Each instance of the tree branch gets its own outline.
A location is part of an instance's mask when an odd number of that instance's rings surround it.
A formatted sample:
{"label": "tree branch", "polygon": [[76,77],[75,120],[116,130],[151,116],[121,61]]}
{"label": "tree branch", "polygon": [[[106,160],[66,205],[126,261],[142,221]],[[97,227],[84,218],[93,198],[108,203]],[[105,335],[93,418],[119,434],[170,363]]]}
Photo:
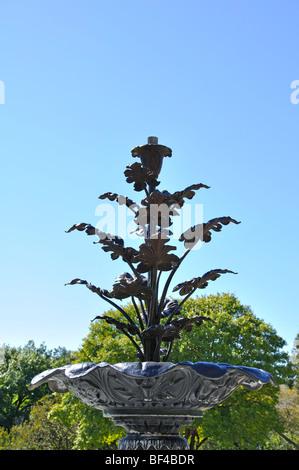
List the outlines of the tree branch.
{"label": "tree branch", "polygon": [[294,446],[298,451],[299,449],[299,445],[286,436],[282,433],[278,433],[278,435],[284,439],[290,444]]}

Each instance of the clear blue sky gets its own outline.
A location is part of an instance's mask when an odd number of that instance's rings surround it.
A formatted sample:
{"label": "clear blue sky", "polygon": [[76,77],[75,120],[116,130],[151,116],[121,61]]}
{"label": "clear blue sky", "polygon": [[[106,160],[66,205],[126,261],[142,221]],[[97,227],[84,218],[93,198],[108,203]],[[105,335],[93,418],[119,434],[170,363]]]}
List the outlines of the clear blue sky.
{"label": "clear blue sky", "polygon": [[1,251],[0,342],[20,347],[32,339],[38,346],[42,341],[51,349],[58,346],[77,349],[88,332],[91,319],[107,310],[107,305],[83,286],[64,287],[65,283],[76,277],[88,280],[96,285],[110,289],[116,276],[127,268],[121,261],[113,261],[84,233],[64,233],[70,226],[78,222],[98,223],[95,212],[100,194],[110,191],[137,198],[131,186],[126,183],[123,174],[126,164],[132,163],[131,148],[143,144],[150,135],[159,136],[159,142],[172,148],[174,157],[165,160],[161,175],[161,189],[180,190],[193,183],[206,183],[212,188],[199,191],[193,202],[203,204],[204,219],[227,215],[242,221],[240,225],[232,225],[213,235],[212,241],[193,254],[177,274],[175,284],[217,268],[226,268],[238,272],[238,276],[224,275],[201,293],[232,292],[246,305],[250,305],[256,315],[272,325],[287,342],[289,350],[299,329],[298,302],[298,152],[299,106],[291,103],[291,82],[299,79],[298,19],[299,1],[237,0],[150,0],[83,1],[73,0],[0,0],[0,80],[5,86],[5,103],[0,105],[1,205]]}

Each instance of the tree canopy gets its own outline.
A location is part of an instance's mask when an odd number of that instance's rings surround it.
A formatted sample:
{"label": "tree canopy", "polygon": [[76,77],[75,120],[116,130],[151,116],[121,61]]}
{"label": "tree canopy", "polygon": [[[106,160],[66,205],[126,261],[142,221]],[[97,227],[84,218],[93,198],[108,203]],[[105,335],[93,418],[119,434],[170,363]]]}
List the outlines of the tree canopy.
{"label": "tree canopy", "polygon": [[[233,294],[218,294],[187,300],[184,306],[184,314],[188,319],[200,314],[212,319],[198,328],[193,324],[190,332],[181,331],[168,359],[174,363],[183,361],[198,362],[215,362],[261,368],[271,373],[278,384],[288,385],[283,389],[267,385],[257,391],[250,391],[241,387],[216,408],[205,411],[203,417],[194,421],[194,426],[180,430],[189,440],[192,449],[251,449],[296,447],[298,433],[297,426],[298,391],[294,379],[294,370],[288,354],[284,351],[285,342],[270,325],[255,315],[250,307],[243,305]],[[76,362],[107,362],[111,364],[136,361],[136,349],[129,338],[112,324],[97,320],[90,323],[90,331],[79,349],[71,355],[62,348],[56,351],[48,351],[44,344],[37,349],[31,341],[23,348],[6,348],[5,361],[0,370],[0,413],[2,430],[6,427],[11,430],[10,437],[0,432],[0,448],[59,449],[63,446],[74,449],[116,449],[118,440],[126,433],[122,428],[114,426],[111,420],[102,417],[102,413],[82,403],[70,393],[59,395],[51,392],[46,385],[29,392],[27,386],[34,375],[46,369]],[[129,304],[124,307],[129,314],[134,316],[134,306]],[[107,315],[113,314],[116,319],[119,313],[107,311]],[[289,385],[294,386],[290,393]],[[42,397],[48,394],[51,398]]]}
{"label": "tree canopy", "polygon": [[6,346],[4,352],[3,361],[0,365],[0,426],[9,429],[14,425],[21,424],[28,419],[32,405],[49,392],[48,387],[42,387],[31,392],[28,389],[28,385],[33,377],[44,370],[61,365],[70,360],[70,353],[64,348],[58,348],[53,351],[48,350],[44,343],[37,348],[33,341],[29,341],[24,347],[14,347]]}
{"label": "tree canopy", "polygon": [[[287,353],[282,350],[286,343],[271,326],[255,316],[250,308],[241,304],[233,294],[219,294],[188,300],[184,306],[184,313],[188,318],[198,314],[210,317],[214,322],[206,322],[198,329],[194,324],[191,332],[181,332],[180,338],[172,350],[170,357],[171,362],[189,361],[218,362],[261,368],[271,373],[279,384],[287,382],[292,375],[292,370]],[[197,433],[197,445],[204,441],[206,447],[227,448],[253,448],[264,445],[270,431],[282,432],[282,428],[276,406],[278,399],[278,389],[266,384],[261,390],[254,392],[241,387],[229,398],[216,408],[205,412],[203,419],[196,420],[194,428],[182,430],[192,440]],[[77,356],[79,362],[107,362],[111,363],[136,361],[135,348],[127,337],[123,336],[117,328],[100,321],[94,321],[90,327],[90,333],[84,340]],[[66,395],[54,412],[59,416],[70,416],[69,410],[76,408],[76,413],[71,413],[77,418],[79,412],[83,423],[77,445],[98,448],[107,443],[107,431],[111,443],[116,441],[124,432],[116,427],[99,413],[94,413],[85,405],[79,404],[75,398]],[[105,430],[105,432],[94,433],[95,428]],[[133,314],[133,306],[127,305],[127,309]],[[88,416],[87,422],[83,416]]]}

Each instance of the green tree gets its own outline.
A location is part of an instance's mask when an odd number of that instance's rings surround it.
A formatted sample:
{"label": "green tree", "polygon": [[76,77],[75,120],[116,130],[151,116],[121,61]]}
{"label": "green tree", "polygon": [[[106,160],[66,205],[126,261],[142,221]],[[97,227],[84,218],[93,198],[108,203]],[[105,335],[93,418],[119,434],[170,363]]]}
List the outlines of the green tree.
{"label": "green tree", "polygon": [[[73,448],[78,450],[91,449],[117,449],[117,444],[120,438],[126,434],[123,428],[114,426],[111,420],[104,418],[101,411],[95,410],[81,402],[70,393],[64,394],[61,402],[53,407],[51,411],[50,416],[54,417],[66,426],[72,427],[77,422],[76,436]],[[76,353],[76,362],[107,362],[111,364],[119,362],[125,362],[136,361],[136,350],[130,339],[114,326],[101,321],[97,321],[90,324],[90,331],[87,337],[83,339],[82,346]],[[119,312],[107,311],[107,315],[113,314],[116,319],[121,318]],[[134,310],[131,305],[127,305],[126,310],[134,317]]]}
{"label": "green tree", "polygon": [[299,335],[297,335],[294,341],[294,346],[292,351],[291,360],[294,366],[295,375],[294,380],[292,380],[286,385],[280,385],[279,398],[277,408],[284,431],[280,433],[271,433],[267,444],[269,449],[277,449],[284,450],[288,449],[295,450],[299,450],[299,394],[298,379]]}
{"label": "green tree", "polygon": [[0,426],[6,429],[10,429],[13,425],[17,425],[21,424],[28,419],[31,408],[33,404],[45,395],[49,393],[49,388],[45,386],[37,388],[33,392],[28,390],[28,386],[32,378],[39,373],[46,369],[59,366],[70,360],[70,353],[63,348],[59,348],[52,351],[47,350],[46,346],[43,344],[38,347],[35,346],[33,341],[29,341],[24,347],[15,347],[5,346],[3,361],[0,365]]}
{"label": "green tree", "polygon": [[[205,296],[195,300],[189,300],[185,307],[188,316],[199,312],[204,315],[208,315],[215,323],[206,322],[198,329],[193,328],[192,332],[182,332],[180,341],[174,346],[171,359],[175,362],[184,359],[193,362],[199,361],[208,362],[227,363],[259,368],[270,372],[278,383],[287,382],[293,373],[288,354],[282,350],[286,343],[271,326],[255,316],[250,308],[241,304],[234,295],[225,294],[219,295]],[[204,412],[203,420],[197,422],[198,426],[188,433],[198,433],[197,446],[203,444],[204,448],[231,449],[249,449],[262,448],[266,443],[270,431],[282,432],[282,427],[276,407],[279,389],[268,385],[257,391],[250,391],[241,387],[218,407]]]}
{"label": "green tree", "polygon": [[49,412],[54,405],[60,402],[62,397],[55,393],[46,395],[40,400],[34,404],[30,413],[29,419],[21,425],[16,425],[7,430],[0,428],[0,450],[71,450],[76,436],[76,426],[64,426],[62,422],[54,418],[49,418]]}
{"label": "green tree", "polygon": [[214,322],[204,322],[199,328],[193,327],[191,332],[181,331],[181,339],[174,344],[170,359],[174,362],[185,360],[195,362],[199,361],[223,363],[229,363],[233,365],[241,365],[263,369],[271,373],[277,382],[284,382],[289,377],[294,376],[288,353],[282,349],[286,344],[285,340],[279,336],[273,327],[256,316],[249,306],[244,306],[233,294],[223,294],[205,296],[187,301],[183,308],[185,316],[191,316],[198,314],[209,316]]}
{"label": "green tree", "polygon": [[[293,346],[291,360],[294,365],[295,375],[294,384],[297,388],[299,391],[299,333],[298,333],[294,341]],[[292,386],[294,385],[292,384],[291,384]]]}
{"label": "green tree", "polygon": [[[95,362],[107,362],[111,364],[121,362],[134,362],[137,358],[136,350],[131,340],[112,324],[108,324],[102,321],[97,320],[90,323],[90,331],[86,338],[83,339],[81,348],[76,353],[76,359],[81,362],[86,362],[90,361]],[[125,309],[134,320],[135,317],[135,312],[131,304],[127,304]],[[104,314],[113,315],[115,319],[121,319],[121,313],[110,310]]]}
{"label": "green tree", "polygon": [[[219,362],[260,368],[270,372],[278,383],[287,382],[293,373],[287,353],[282,350],[286,343],[271,326],[255,316],[249,307],[243,306],[235,296],[227,294],[220,294],[188,300],[184,306],[184,315],[190,317],[200,314],[211,318],[214,322],[205,322],[199,329],[194,326],[190,332],[182,331],[179,339],[173,347],[170,357],[171,362],[189,361]],[[276,407],[279,389],[266,384],[260,391],[250,391],[241,387],[218,407],[204,412],[204,417],[196,421],[193,427],[182,430],[190,440],[192,448],[241,449],[252,449],[265,447],[270,431],[283,432],[283,427]],[[118,439],[124,433],[107,419],[87,406],[80,403],[71,394],[66,394],[60,404],[51,411],[71,426],[76,420],[81,422],[74,448],[115,448]],[[82,346],[76,354],[76,360],[83,362],[108,362],[112,364],[118,362],[136,361],[135,348],[131,341],[113,326],[101,321],[96,321],[91,324],[90,333],[83,341]],[[126,309],[133,315],[132,305]]]}
{"label": "green tree", "polygon": [[280,448],[284,447],[299,450],[299,395],[298,390],[295,386],[291,388],[285,385],[280,386],[279,400],[277,406],[278,411],[283,425],[284,431],[279,433],[280,441]]}
{"label": "green tree", "polygon": [[92,408],[78,400],[75,396],[70,393],[65,393],[60,403],[55,405],[51,410],[49,414],[49,419],[58,421],[64,428],[76,428],[76,435],[73,444],[73,450],[80,450],[117,449],[117,444],[120,438],[125,435],[124,429],[114,426],[111,420],[104,418],[101,411]]}

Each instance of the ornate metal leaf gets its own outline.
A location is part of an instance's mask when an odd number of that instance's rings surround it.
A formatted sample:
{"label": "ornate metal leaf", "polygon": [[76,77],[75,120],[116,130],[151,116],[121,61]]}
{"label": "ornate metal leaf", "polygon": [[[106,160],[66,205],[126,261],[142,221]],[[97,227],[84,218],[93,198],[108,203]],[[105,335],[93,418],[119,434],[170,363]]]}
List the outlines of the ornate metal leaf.
{"label": "ornate metal leaf", "polygon": [[204,316],[197,316],[190,318],[182,318],[174,320],[165,328],[165,332],[161,340],[168,342],[178,338],[179,339],[180,337],[179,332],[183,329],[189,332],[192,331],[193,326],[196,325],[197,327],[201,326],[204,321],[210,321],[215,322],[211,318]]}
{"label": "ornate metal leaf", "polygon": [[202,325],[204,321],[210,321],[214,323],[216,323],[209,317],[205,316],[201,315],[202,316],[196,316],[189,318],[182,318],[173,320],[170,324],[180,329],[184,329],[187,331],[191,331],[194,324],[198,327]]}
{"label": "ornate metal leaf", "polygon": [[172,196],[180,206],[182,206],[184,202],[184,198],[191,199],[193,198],[195,194],[195,190],[197,190],[203,188],[209,189],[211,187],[202,183],[198,183],[200,184],[194,184],[189,186],[182,191],[176,192],[172,195]]}
{"label": "ornate metal leaf", "polygon": [[210,187],[206,185],[201,183],[199,184],[195,184],[188,187],[181,191],[176,192],[172,194],[167,191],[163,191],[161,192],[157,190],[154,191],[148,196],[141,201],[141,204],[149,208],[151,204],[160,205],[165,204],[170,208],[175,205],[169,212],[169,216],[178,215],[180,214],[174,208],[182,207],[185,201],[184,200],[185,198],[189,199],[193,198],[195,194],[195,190],[199,189],[203,187],[208,188]]}
{"label": "ornate metal leaf", "polygon": [[[137,225],[143,227],[147,224],[151,224],[152,228],[155,224],[155,226],[160,227],[167,228],[172,225],[171,217],[174,216],[180,215],[174,206],[175,202],[171,199],[171,195],[166,192],[160,192],[155,190],[148,196],[141,201],[142,207],[137,211],[135,221]],[[166,211],[164,210],[166,205]]]}
{"label": "ornate metal leaf", "polygon": [[131,247],[124,247],[123,245],[124,241],[119,236],[118,238],[107,240],[101,240],[94,243],[100,243],[104,245],[102,248],[105,252],[109,252],[110,251],[112,252],[110,256],[114,260],[118,259],[120,255],[121,256],[125,262],[130,262],[134,256],[138,255],[138,251]]}
{"label": "ornate metal leaf", "polygon": [[116,193],[107,192],[99,196],[99,199],[108,199],[111,201],[117,201],[119,205],[123,205],[124,204],[133,211],[135,208],[139,208],[138,204],[136,203],[132,200],[124,196],[116,194]]}
{"label": "ornate metal leaf", "polygon": [[208,283],[208,281],[213,281],[220,277],[221,274],[227,273],[231,273],[236,274],[235,272],[225,269],[226,270],[219,269],[215,269],[217,270],[211,270],[206,273],[201,277],[194,278],[179,284],[178,285],[174,287],[173,292],[178,291],[179,289],[179,294],[181,295],[185,295],[190,293],[193,289],[198,288],[204,289],[203,288],[207,287]]}
{"label": "ornate metal leaf", "polygon": [[100,231],[91,225],[84,223],[80,223],[72,226],[67,232],[68,233],[74,230],[84,231],[85,230],[88,235],[95,235],[95,234],[99,237],[99,241],[93,242],[96,244],[101,243],[99,244],[105,245],[101,248],[106,252],[112,252],[110,256],[112,260],[116,260],[121,256],[125,262],[130,262],[132,258],[138,254],[139,252],[133,248],[129,247],[124,247],[124,241],[121,237]]}
{"label": "ornate metal leaf", "polygon": [[141,191],[146,188],[146,185],[153,186],[157,186],[161,183],[157,181],[153,172],[148,169],[143,167],[141,163],[135,162],[135,163],[127,165],[127,169],[124,173],[126,177],[126,181],[129,183],[134,183],[134,189],[137,191]]}
{"label": "ornate metal leaf", "polygon": [[89,235],[95,235],[96,233],[96,228],[89,224],[83,223],[78,223],[80,224],[75,224],[70,228],[66,231],[66,233],[70,233],[70,232],[75,230],[82,231],[87,231],[85,232]]}
{"label": "ornate metal leaf", "polygon": [[196,225],[186,231],[180,236],[179,241],[185,241],[184,245],[186,249],[190,249],[200,240],[208,243],[211,239],[211,230],[218,232],[220,232],[222,228],[222,225],[227,225],[231,223],[239,224],[240,222],[237,221],[228,216],[221,217],[212,219],[206,223]]}
{"label": "ornate metal leaf", "polygon": [[132,263],[138,263],[137,270],[142,273],[147,272],[154,268],[158,269],[162,271],[167,271],[172,269],[173,267],[179,260],[177,256],[173,254],[169,254],[169,251],[176,250],[176,247],[167,245],[168,240],[161,237],[161,234],[156,237],[147,239],[144,243],[140,245],[139,250],[139,254],[132,259]]}
{"label": "ornate metal leaf", "polygon": [[178,213],[172,210],[166,212],[163,210],[159,210],[158,205],[154,207],[150,208],[150,204],[147,208],[143,207],[139,208],[133,221],[139,226],[137,230],[141,230],[145,231],[145,227],[149,224],[153,233],[158,233],[161,229],[165,231],[165,228],[169,233],[168,227],[172,226],[172,221],[170,217],[174,215],[178,215]]}
{"label": "ornate metal leaf", "polygon": [[204,184],[200,183],[198,184],[194,184],[186,188],[182,191],[178,191],[172,194],[168,193],[164,190],[163,194],[167,195],[170,203],[173,204],[180,205],[178,206],[182,207],[185,201],[184,200],[185,198],[189,199],[189,200],[193,198],[195,194],[195,190],[199,190],[197,189],[204,188],[209,189],[210,187]]}
{"label": "ornate metal leaf", "polygon": [[105,234],[106,238],[102,237],[96,242],[93,243],[97,244],[99,243],[103,245],[102,249],[106,252],[112,252],[110,256],[112,260],[116,260],[121,256],[125,262],[130,262],[132,258],[138,254],[138,251],[133,248],[129,247],[124,247],[124,241],[121,237],[117,236],[113,236],[109,234]]}
{"label": "ornate metal leaf", "polygon": [[145,339],[162,338],[163,334],[164,334],[165,326],[162,324],[156,324],[158,325],[153,325],[145,329],[141,332],[141,336],[143,340]]}
{"label": "ornate metal leaf", "polygon": [[96,316],[92,321],[96,320],[97,319],[104,320],[109,324],[111,324],[123,332],[126,331],[129,333],[134,335],[139,333],[139,330],[137,326],[133,324],[121,322],[111,317],[104,315],[102,316]]}
{"label": "ornate metal leaf", "polygon": [[104,240],[108,240],[113,239],[119,240],[119,244],[121,239],[121,238],[117,236],[112,235],[108,233],[103,232],[98,229],[90,224],[82,223],[78,223],[80,224],[74,224],[71,228],[66,231],[66,233],[69,233],[75,230],[81,231],[85,231],[88,235],[97,235],[97,236],[100,240],[99,239],[99,243]]}
{"label": "ornate metal leaf", "polygon": [[172,195],[166,191],[164,191],[160,192],[160,191],[156,189],[156,190],[152,192],[149,196],[145,197],[141,202],[142,205],[148,207],[152,204],[158,204],[156,205],[166,204],[169,206],[173,204],[170,197]]}
{"label": "ornate metal leaf", "polygon": [[81,284],[86,285],[87,288],[93,292],[98,294],[101,298],[103,295],[107,297],[111,297],[108,291],[95,286],[88,282],[89,281],[78,279],[80,278],[74,278],[70,283],[64,284],[66,285],[70,285]]}
{"label": "ornate metal leaf", "polygon": [[199,326],[205,321],[214,321],[210,318],[205,316],[196,316],[191,318],[182,318],[174,320],[168,325],[158,324],[160,325],[154,325],[143,330],[141,334],[142,339],[149,339],[158,338],[162,341],[169,342],[180,338],[179,332],[183,329],[190,332],[192,329],[193,325]]}
{"label": "ornate metal leaf", "polygon": [[178,305],[178,301],[176,300],[172,300],[166,299],[164,304],[161,316],[163,317],[167,317],[171,315],[176,309],[177,311],[176,315],[180,314],[181,310],[181,308],[177,309]]}
{"label": "ornate metal leaf", "polygon": [[113,286],[113,290],[108,293],[113,297],[122,300],[122,299],[134,296],[141,300],[147,300],[152,294],[151,289],[147,285],[147,279],[143,276],[137,277],[126,272],[118,276],[114,285]]}
{"label": "ornate metal leaf", "polygon": [[131,153],[133,157],[140,157],[143,167],[151,169],[155,176],[159,175],[162,165],[163,158],[167,156],[171,157],[172,153],[171,149],[165,146],[156,144],[155,145],[149,144],[145,144],[147,145],[138,146],[132,149]]}

